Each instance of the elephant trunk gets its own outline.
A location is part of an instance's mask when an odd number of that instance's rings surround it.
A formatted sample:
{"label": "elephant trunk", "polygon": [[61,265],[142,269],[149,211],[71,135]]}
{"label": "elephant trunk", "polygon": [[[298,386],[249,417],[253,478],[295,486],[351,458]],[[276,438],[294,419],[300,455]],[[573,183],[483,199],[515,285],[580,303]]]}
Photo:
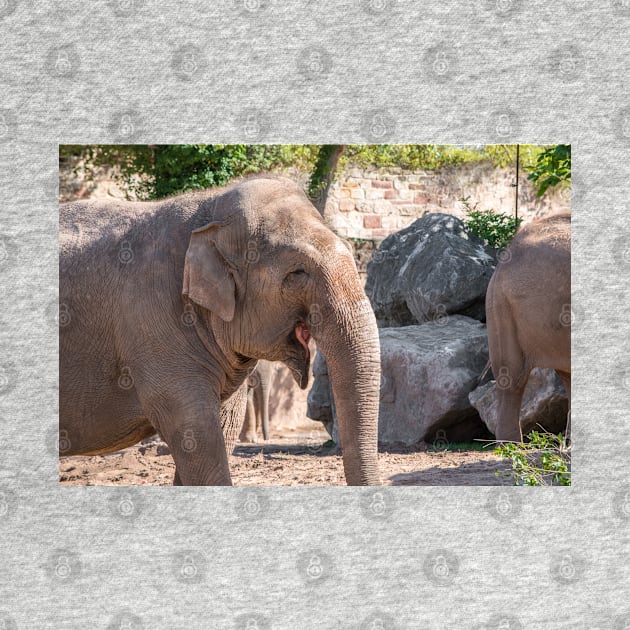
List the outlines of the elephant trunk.
{"label": "elephant trunk", "polygon": [[[380,383],[380,348],[378,330],[372,309],[360,286],[353,287],[354,299],[348,299],[348,294],[340,286],[341,291],[331,291],[329,301],[322,309],[318,325],[314,313],[311,309],[312,334],[326,360],[337,413],[346,481],[348,485],[380,485],[377,450]],[[359,285],[355,270],[353,275]]]}

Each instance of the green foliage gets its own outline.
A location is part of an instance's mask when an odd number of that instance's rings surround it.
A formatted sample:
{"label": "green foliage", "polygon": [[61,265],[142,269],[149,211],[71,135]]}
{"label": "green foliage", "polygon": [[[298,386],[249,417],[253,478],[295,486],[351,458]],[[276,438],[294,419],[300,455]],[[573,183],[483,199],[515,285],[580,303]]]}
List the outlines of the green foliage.
{"label": "green foliage", "polygon": [[[315,199],[330,175],[329,155],[337,145],[188,145],[61,145],[60,158],[81,156],[84,167],[84,176],[89,180],[102,167],[116,167],[114,173],[122,188],[141,199],[155,199],[191,190],[224,184],[237,176],[266,171],[282,171],[291,168],[312,174],[308,192]],[[463,163],[488,162],[495,167],[511,167],[515,164],[516,145],[347,145],[339,161],[338,169],[355,166],[362,168],[396,167],[408,170],[433,170]],[[534,145],[520,145],[521,163],[524,169],[542,168],[541,153],[544,148]]]}
{"label": "green foliage", "polygon": [[538,156],[534,167],[527,178],[532,181],[538,186],[537,193],[539,197],[545,194],[548,189],[562,183],[571,181],[571,146],[562,144],[548,147],[541,151]]}
{"label": "green foliage", "polygon": [[513,477],[515,485],[532,486],[557,485],[571,486],[571,452],[561,434],[556,435],[549,433],[533,431],[527,436],[529,443],[502,443],[494,449],[494,453],[511,461],[512,470],[509,474]]}
{"label": "green foliage", "polygon": [[310,169],[318,153],[318,145],[197,145],[90,145],[86,146],[68,145],[60,147],[60,158],[72,156],[82,157],[86,168],[86,178],[92,177],[100,167],[115,166],[116,170],[114,174],[123,188],[141,199],[156,199],[192,190],[224,185],[235,177],[258,172],[280,170],[290,167]]}
{"label": "green foliage", "polygon": [[[460,145],[348,145],[344,155],[340,161],[340,166],[357,166],[361,168],[376,167],[398,167],[408,170],[433,170],[462,163],[489,162],[495,167],[507,167],[515,165],[516,155],[516,145]],[[526,168],[533,165],[541,148],[534,145],[520,145],[520,163]]]}
{"label": "green foliage", "polygon": [[473,233],[481,238],[492,247],[498,250],[502,250],[507,246],[514,236],[518,227],[523,219],[501,213],[497,213],[492,210],[477,210],[478,204],[471,205],[470,196],[459,200],[464,206],[468,217],[464,221],[465,226]]}

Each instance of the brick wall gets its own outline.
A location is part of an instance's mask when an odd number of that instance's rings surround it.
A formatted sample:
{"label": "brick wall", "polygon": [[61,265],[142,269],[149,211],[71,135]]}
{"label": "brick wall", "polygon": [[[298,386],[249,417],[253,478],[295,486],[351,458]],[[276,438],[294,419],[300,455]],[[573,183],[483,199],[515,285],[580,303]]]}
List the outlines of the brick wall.
{"label": "brick wall", "polygon": [[[464,197],[470,197],[470,203],[478,202],[479,209],[490,209],[511,214],[514,210],[514,169],[497,169],[488,163],[475,163],[444,168],[437,171],[404,171],[398,168],[364,169],[353,168],[338,174],[330,190],[325,212],[328,223],[340,235],[351,238],[381,240],[386,236],[407,226],[417,218],[431,212],[443,212],[463,217],[465,212],[460,200]],[[526,175],[521,173],[519,180],[519,215],[524,217],[526,221],[534,217],[570,207],[570,195],[566,190],[549,191],[542,199],[538,198]]]}

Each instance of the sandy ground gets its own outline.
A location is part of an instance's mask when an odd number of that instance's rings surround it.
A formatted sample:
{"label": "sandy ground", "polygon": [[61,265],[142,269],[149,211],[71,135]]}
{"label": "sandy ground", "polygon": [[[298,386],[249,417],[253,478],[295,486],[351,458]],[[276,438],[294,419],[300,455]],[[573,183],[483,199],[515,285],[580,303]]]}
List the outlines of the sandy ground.
{"label": "sandy ground", "polygon": [[[272,434],[269,442],[256,444],[248,443],[239,444],[230,459],[233,484],[240,486],[290,486],[301,485],[328,486],[345,485],[342,460],[335,450],[323,446],[329,436],[322,428],[321,432],[295,433],[287,435]],[[459,485],[473,486],[512,485],[512,481],[506,476],[496,476],[494,472],[505,471],[509,468],[508,462],[488,452],[468,451],[435,451],[430,449],[417,451],[381,452],[379,458],[382,479],[386,485],[416,485],[420,486]],[[68,457],[60,459],[60,484],[65,486],[92,485],[171,485],[174,472],[174,464],[166,444],[157,438],[151,438],[131,448],[107,455],[84,457]]]}

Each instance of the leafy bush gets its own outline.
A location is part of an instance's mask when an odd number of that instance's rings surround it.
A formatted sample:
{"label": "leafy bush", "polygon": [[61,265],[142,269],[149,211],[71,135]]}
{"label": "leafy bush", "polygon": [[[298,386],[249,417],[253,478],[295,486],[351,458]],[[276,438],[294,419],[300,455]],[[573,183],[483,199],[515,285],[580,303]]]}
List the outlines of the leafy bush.
{"label": "leafy bush", "polygon": [[199,144],[195,145],[89,145],[85,146],[67,145],[60,147],[60,157],[82,157],[85,166],[87,178],[93,177],[98,169],[105,166],[116,166],[115,176],[125,189],[142,199],[156,199],[192,190],[224,185],[235,177],[257,172],[279,170],[294,167],[310,170],[318,151],[318,145],[217,145]]}
{"label": "leafy bush", "polygon": [[542,196],[549,188],[565,182],[571,182],[571,145],[561,145],[563,144],[549,147],[540,152],[532,171],[527,178],[538,185],[537,196]]}
{"label": "leafy bush", "polygon": [[497,213],[492,210],[477,210],[478,204],[472,205],[469,200],[471,198],[467,197],[459,200],[464,206],[468,217],[464,221],[465,226],[473,233],[481,238],[492,247],[498,250],[502,250],[507,246],[514,236],[518,227],[523,219],[501,213]]}
{"label": "leafy bush", "polygon": [[[515,485],[532,486],[557,485],[571,486],[571,451],[561,434],[556,435],[549,433],[533,431],[527,436],[529,443],[503,443],[494,448],[494,453],[511,461],[512,469],[508,474],[513,477]],[[498,475],[507,473],[495,473]]]}

